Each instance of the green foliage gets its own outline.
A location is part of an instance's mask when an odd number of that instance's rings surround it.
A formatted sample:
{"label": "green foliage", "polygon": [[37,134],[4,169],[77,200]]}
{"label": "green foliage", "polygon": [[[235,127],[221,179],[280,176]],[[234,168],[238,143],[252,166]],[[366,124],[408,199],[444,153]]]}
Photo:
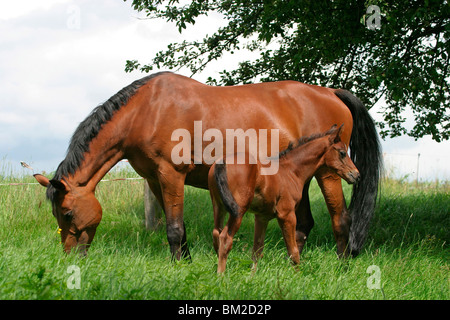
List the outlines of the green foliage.
{"label": "green foliage", "polygon": [[[237,235],[228,262],[226,274],[221,276],[216,275],[217,257],[212,246],[213,213],[208,191],[186,187],[185,206],[185,219],[189,244],[193,259],[192,264],[184,261],[171,263],[165,228],[154,232],[145,230],[143,209],[143,182],[138,180],[99,183],[96,194],[103,208],[104,215],[87,258],[64,254],[50,205],[45,199],[44,189],[38,185],[0,186],[0,299],[317,299],[449,299],[450,225],[450,214],[449,184],[409,184],[391,180],[384,180],[380,200],[365,248],[357,258],[346,261],[338,260],[329,216],[318,186],[313,180],[310,195],[315,224],[301,258],[301,264],[297,270],[290,265],[277,221],[269,223],[263,257],[254,273],[251,268],[251,252],[253,237],[253,215],[247,214]],[[366,269],[372,265],[380,266],[381,274],[381,289],[370,289],[366,286],[369,275]],[[80,289],[69,289],[67,285],[70,275],[67,268],[74,265],[80,268]],[[137,177],[131,170],[122,169],[109,174],[104,178]],[[14,178],[3,178],[2,183],[17,182],[34,182],[32,177]],[[344,185],[347,198],[350,194],[350,186]]]}
{"label": "green foliage", "polygon": [[[384,121],[379,123],[382,136],[398,136],[404,134],[417,138],[430,134],[435,141],[450,139],[449,91],[450,33],[450,4],[445,0],[407,1],[368,1],[360,0],[314,1],[220,0],[195,0],[183,5],[175,0],[132,0],[132,7],[136,10],[145,12],[149,18],[159,18],[175,24],[180,32],[194,24],[198,17],[207,15],[211,12],[219,12],[228,24],[202,39],[170,44],[167,49],[158,52],[149,64],[142,65],[136,60],[127,60],[126,71],[138,69],[144,72],[163,67],[171,69],[189,68],[193,74],[201,71],[212,61],[222,58],[225,53],[246,50],[259,53],[259,57],[254,60],[241,61],[237,69],[221,71],[219,79],[209,78],[208,83],[218,85],[230,85],[259,81],[294,80],[317,85],[352,90],[369,108],[384,96],[387,106],[383,111]],[[367,12],[368,5],[377,5],[380,9],[380,26],[373,30],[366,27],[374,12]],[[415,125],[409,132],[404,126],[404,113],[407,108],[411,109],[415,118]]]}

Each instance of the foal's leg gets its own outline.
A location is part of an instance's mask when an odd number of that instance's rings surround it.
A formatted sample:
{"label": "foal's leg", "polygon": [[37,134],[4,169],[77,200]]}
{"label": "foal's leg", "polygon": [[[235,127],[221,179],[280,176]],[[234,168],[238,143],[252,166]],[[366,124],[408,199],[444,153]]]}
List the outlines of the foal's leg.
{"label": "foal's leg", "polygon": [[220,243],[219,236],[223,229],[225,214],[226,216],[226,211],[220,201],[213,197],[210,198],[212,198],[214,215],[214,228],[212,233],[213,239],[213,245],[215,250],[218,255],[219,253],[219,247]]}
{"label": "foal's leg", "polygon": [[296,210],[297,223],[296,226],[296,240],[299,252],[301,254],[308,236],[310,232],[314,225],[314,221],[312,215],[310,205],[309,195],[309,191],[310,181],[305,184],[303,191],[301,200]]}
{"label": "foal's leg", "polygon": [[220,234],[219,239],[220,244],[219,245],[219,257],[217,273],[223,273],[226,268],[226,263],[228,255],[231,250],[233,242],[233,238],[236,232],[238,231],[242,221],[242,214],[238,214],[240,215],[236,218],[230,215],[230,217],[227,224],[224,228]]}
{"label": "foal's leg", "polygon": [[252,256],[253,264],[253,269],[256,270],[258,260],[263,256],[263,252],[265,236],[267,227],[269,220],[265,219],[255,213],[255,224],[254,243]]}
{"label": "foal's leg", "polygon": [[334,236],[337,244],[337,253],[340,258],[349,256],[348,240],[349,242],[349,233],[351,222],[351,218],[347,209],[346,206],[341,183],[341,178],[335,174],[327,171],[323,171],[318,175],[316,177],[323,194],[331,217]]}
{"label": "foal's leg", "polygon": [[292,210],[284,213],[278,213],[277,219],[281,229],[287,249],[289,257],[290,257],[293,264],[295,265],[299,264],[300,260],[299,250],[297,246],[295,238],[296,218],[295,212],[296,211]]}
{"label": "foal's leg", "polygon": [[186,233],[183,217],[184,185],[185,174],[178,172],[168,163],[160,165],[158,169],[158,177],[161,187],[162,197],[164,204],[164,209],[166,217],[166,224],[167,236],[170,247],[172,258],[179,260],[183,258],[191,259],[186,240]]}
{"label": "foal's leg", "polygon": [[213,241],[213,245],[215,250],[218,255],[219,253],[219,236],[223,229],[224,221],[225,216],[227,212],[222,202],[215,177],[215,164],[213,164],[210,169],[208,176],[208,185],[210,193],[210,196],[212,203],[214,215],[214,228],[212,233]]}

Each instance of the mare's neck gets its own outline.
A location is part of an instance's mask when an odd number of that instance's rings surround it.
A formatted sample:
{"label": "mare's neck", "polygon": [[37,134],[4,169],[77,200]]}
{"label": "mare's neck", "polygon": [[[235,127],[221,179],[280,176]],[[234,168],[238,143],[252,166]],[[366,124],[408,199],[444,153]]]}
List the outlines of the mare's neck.
{"label": "mare's neck", "polygon": [[124,158],[124,152],[122,146],[122,144],[124,133],[121,129],[121,126],[111,121],[104,125],[97,135],[89,144],[89,152],[84,153],[84,159],[75,173],[68,178],[69,182],[76,187],[85,187],[93,192],[96,186],[112,167]]}

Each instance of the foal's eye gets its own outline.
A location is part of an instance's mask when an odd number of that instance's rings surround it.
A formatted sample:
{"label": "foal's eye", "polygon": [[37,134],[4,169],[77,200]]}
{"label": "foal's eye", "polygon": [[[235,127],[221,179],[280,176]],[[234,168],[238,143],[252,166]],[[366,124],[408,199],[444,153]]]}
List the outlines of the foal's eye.
{"label": "foal's eye", "polygon": [[345,151],[342,150],[340,151],[339,152],[341,158],[345,158],[347,154]]}

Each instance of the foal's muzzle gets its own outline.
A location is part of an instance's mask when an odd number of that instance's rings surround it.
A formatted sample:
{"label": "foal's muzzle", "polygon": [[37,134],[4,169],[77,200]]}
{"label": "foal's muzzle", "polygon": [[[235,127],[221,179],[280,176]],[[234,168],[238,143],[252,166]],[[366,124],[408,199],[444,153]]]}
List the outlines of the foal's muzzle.
{"label": "foal's muzzle", "polygon": [[357,183],[360,179],[360,175],[359,171],[355,170],[348,172],[346,176],[346,181],[350,184],[352,184]]}

